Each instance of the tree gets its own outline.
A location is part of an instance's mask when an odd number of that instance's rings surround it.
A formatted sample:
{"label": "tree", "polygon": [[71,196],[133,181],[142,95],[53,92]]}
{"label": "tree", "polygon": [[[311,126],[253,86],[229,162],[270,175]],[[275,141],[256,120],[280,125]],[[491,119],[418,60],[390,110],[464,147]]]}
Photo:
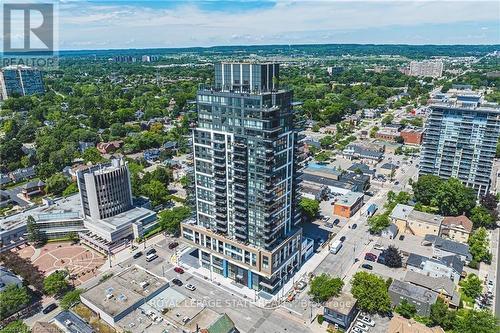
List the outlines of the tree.
{"label": "tree", "polygon": [[44,292],[49,295],[55,295],[59,294],[68,289],[69,285],[66,279],[67,274],[63,271],[55,271],[55,272],[46,277],[43,282],[44,288]]}
{"label": "tree", "polygon": [[394,119],[394,116],[391,114],[387,115],[381,120],[381,122],[384,126],[385,125],[391,124]]}
{"label": "tree", "polygon": [[318,201],[316,200],[303,197],[300,201],[299,205],[302,211],[307,217],[310,221],[311,220],[316,217],[319,212],[319,210],[320,206]]}
{"label": "tree", "polygon": [[66,197],[70,195],[74,194],[78,192],[78,186],[76,182],[71,182],[62,193],[62,196]]}
{"label": "tree", "polygon": [[309,295],[311,295],[314,301],[319,302],[325,302],[330,298],[339,295],[342,289],[344,283],[341,278],[336,277],[334,278],[325,273],[320,275],[313,278],[310,285]]}
{"label": "tree", "polygon": [[431,205],[435,204],[434,200],[437,194],[439,188],[443,180],[439,177],[434,175],[423,175],[419,177],[417,182],[413,182],[412,186],[414,194],[416,201],[424,205]]}
{"label": "tree", "polygon": [[142,185],[141,188],[141,192],[150,199],[153,207],[162,204],[166,202],[169,194],[168,190],[164,184],[158,180],[151,180],[150,182]]}
{"label": "tree", "polygon": [[100,152],[94,147],[90,147],[85,150],[82,154],[82,157],[86,163],[90,162],[93,164],[97,164],[105,161]]}
{"label": "tree", "polygon": [[391,302],[384,279],[368,272],[360,271],[353,276],[352,282],[351,293],[357,300],[359,308],[370,313],[378,312],[383,313],[389,312],[391,308]]}
{"label": "tree", "polygon": [[329,135],[327,135],[319,140],[320,144],[323,149],[331,147],[334,143],[334,139],[333,136]]}
{"label": "tree", "polygon": [[438,297],[436,302],[431,305],[430,314],[430,319],[432,324],[441,326],[445,330],[451,330],[454,325],[456,317],[456,311],[450,311],[447,304],[441,299],[443,298]]}
{"label": "tree", "polygon": [[435,201],[442,215],[451,216],[456,216],[464,213],[468,214],[475,205],[476,200],[476,196],[473,189],[469,188],[464,185],[457,178],[449,178],[440,185],[435,197]]}
{"label": "tree", "polygon": [[500,328],[499,323],[499,319],[494,316],[490,311],[486,310],[477,311],[475,310],[465,310],[465,313],[457,316],[457,318],[454,330],[455,333],[463,333],[467,332],[480,333],[498,333]]}
{"label": "tree", "polygon": [[15,284],[11,284],[6,287],[0,294],[0,319],[2,320],[7,317],[14,313],[24,306],[28,304],[30,300],[27,290],[24,286],[19,287]]}
{"label": "tree", "polygon": [[72,231],[68,233],[68,238],[71,242],[76,243],[79,239],[78,234],[76,232]]}
{"label": "tree", "polygon": [[67,310],[69,309],[75,305],[80,302],[80,296],[83,291],[84,290],[79,289],[75,289],[66,293],[61,300],[60,303],[61,308]]}
{"label": "tree", "polygon": [[28,241],[37,247],[42,245],[44,243],[45,239],[44,234],[40,231],[38,226],[36,223],[34,218],[30,215],[27,219],[27,235]]}
{"label": "tree", "polygon": [[57,173],[55,174],[54,174],[46,180],[46,186],[47,192],[55,195],[59,195],[62,194],[65,189],[69,186],[70,182],[70,180],[61,173]]}
{"label": "tree", "polygon": [[0,330],[0,333],[30,333],[30,329],[29,328],[24,322],[20,320],[16,320],[16,321],[11,322]]}
{"label": "tree", "polygon": [[398,249],[392,245],[391,245],[383,252],[384,254],[385,262],[386,266],[394,268],[398,268],[402,267],[402,258],[400,254]]}
{"label": "tree", "polygon": [[395,307],[395,312],[396,312],[405,318],[409,319],[413,317],[414,317],[417,312],[415,305],[410,303],[405,299],[403,299],[398,306]]}
{"label": "tree", "polygon": [[460,286],[462,291],[465,295],[473,300],[481,294],[482,290],[482,283],[480,279],[474,274],[470,273],[466,278],[459,283]]}
{"label": "tree", "polygon": [[191,212],[190,208],[185,206],[175,207],[172,209],[163,211],[158,214],[159,218],[159,224],[162,230],[165,230],[170,233],[176,233],[180,228],[180,223],[186,219],[190,216]]}
{"label": "tree", "polygon": [[488,209],[481,205],[478,205],[473,208],[470,213],[470,218],[475,228],[483,227],[487,228],[491,228],[495,227],[496,223],[495,219],[491,212]]}
{"label": "tree", "polygon": [[489,263],[492,259],[492,255],[489,250],[488,234],[485,228],[481,227],[476,230],[473,233],[469,238],[468,242],[469,246],[469,250],[473,257],[473,259],[476,263],[483,262]]}
{"label": "tree", "polygon": [[390,225],[390,220],[387,213],[382,213],[384,214],[379,214],[372,216],[368,218],[369,230],[372,233],[377,234],[379,233]]}
{"label": "tree", "polygon": [[481,197],[480,200],[480,205],[484,207],[490,211],[496,211],[497,207],[499,202],[497,196],[491,193],[487,193],[487,194]]}

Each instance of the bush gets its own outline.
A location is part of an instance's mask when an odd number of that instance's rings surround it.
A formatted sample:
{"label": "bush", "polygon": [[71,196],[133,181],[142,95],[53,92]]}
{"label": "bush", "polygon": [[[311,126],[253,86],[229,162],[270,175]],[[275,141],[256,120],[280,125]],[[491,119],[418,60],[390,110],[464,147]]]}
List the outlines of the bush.
{"label": "bush", "polygon": [[318,323],[319,323],[321,326],[324,321],[324,316],[322,315],[318,315],[317,318]]}

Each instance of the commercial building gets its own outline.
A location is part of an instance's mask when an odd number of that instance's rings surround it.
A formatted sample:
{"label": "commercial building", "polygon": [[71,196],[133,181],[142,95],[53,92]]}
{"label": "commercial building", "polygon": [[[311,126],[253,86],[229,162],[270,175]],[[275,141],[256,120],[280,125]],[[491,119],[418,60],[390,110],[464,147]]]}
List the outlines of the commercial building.
{"label": "commercial building", "polygon": [[411,145],[420,145],[422,142],[424,134],[424,129],[416,128],[406,128],[402,130],[401,129],[400,135],[403,139],[404,144]]}
{"label": "commercial building", "polygon": [[249,63],[220,63],[215,65],[215,83],[213,87],[200,87],[197,94],[198,126],[193,132],[197,216],[195,221],[182,223],[182,236],[199,250],[199,261],[203,267],[255,290],[273,293],[299,269],[301,263],[302,230],[296,226],[302,220],[298,204],[299,196],[298,190],[300,162],[298,135],[292,108],[292,91],[278,87],[279,65],[272,63],[261,64]]}
{"label": "commercial building", "polygon": [[415,305],[416,310],[418,315],[423,316],[429,316],[431,306],[436,302],[437,298],[437,293],[428,289],[414,285],[410,283],[394,279],[390,286],[388,290],[392,305],[395,307],[399,305],[404,299],[409,303]]}
{"label": "commercial building", "polygon": [[443,61],[439,60],[425,60],[423,61],[410,61],[410,67],[409,74],[410,76],[438,78],[442,76],[443,70],[444,68]]}
{"label": "commercial building", "polygon": [[334,204],[333,210],[333,214],[339,216],[349,218],[352,216],[362,207],[364,194],[360,192],[348,192],[340,197]]}
{"label": "commercial building", "polygon": [[389,141],[396,141],[396,139],[401,136],[400,135],[399,129],[394,127],[386,126],[387,127],[383,127],[376,132],[375,137],[378,139]]}
{"label": "commercial building", "polygon": [[355,144],[349,144],[342,152],[343,156],[351,160],[358,159],[364,160],[368,163],[372,163],[376,164],[382,160],[384,155],[382,151],[378,149],[375,149],[361,145]]}
{"label": "commercial building", "polygon": [[25,96],[37,94],[43,94],[45,91],[41,73],[38,69],[22,66],[11,66],[0,69],[0,100],[5,100],[13,96]]}
{"label": "commercial building", "polygon": [[133,266],[97,285],[88,289],[80,295],[81,302],[98,314],[106,322],[112,326],[116,327],[117,322],[138,308],[169,287],[169,283],[163,278],[153,275],[144,269],[138,266]]}
{"label": "commercial building", "polygon": [[[93,328],[89,325],[79,316],[71,311],[66,310],[61,312],[56,315],[50,323],[52,323],[58,328],[62,330],[62,332],[69,333],[91,333],[95,332]],[[33,333],[37,333],[38,331],[33,330]]]}
{"label": "commercial building", "polygon": [[444,238],[463,243],[467,243],[469,237],[472,232],[473,225],[472,221],[464,215],[453,217],[445,217],[442,222],[441,229],[439,236]]}
{"label": "commercial building", "polygon": [[78,171],[77,176],[82,212],[84,218],[84,225],[89,232],[80,234],[80,238],[85,244],[105,253],[114,249],[130,241],[134,238],[140,237],[148,230],[156,226],[156,213],[143,207],[135,207],[133,203],[128,166],[122,159],[114,159],[111,163],[98,165]]}
{"label": "commercial building", "polygon": [[358,309],[356,305],[357,301],[351,294],[342,292],[338,297],[332,297],[326,302],[324,306],[323,313],[324,319],[333,324],[336,324],[343,329],[348,329],[358,313]]}
{"label": "commercial building", "polygon": [[445,103],[437,103],[430,106],[431,112],[425,126],[425,135],[423,139],[419,174],[433,174],[445,179],[452,177],[457,178],[467,186],[472,187],[480,196],[488,193],[493,160],[495,156],[496,146],[500,133],[500,108],[496,105],[483,104],[480,96],[468,95],[459,95]]}

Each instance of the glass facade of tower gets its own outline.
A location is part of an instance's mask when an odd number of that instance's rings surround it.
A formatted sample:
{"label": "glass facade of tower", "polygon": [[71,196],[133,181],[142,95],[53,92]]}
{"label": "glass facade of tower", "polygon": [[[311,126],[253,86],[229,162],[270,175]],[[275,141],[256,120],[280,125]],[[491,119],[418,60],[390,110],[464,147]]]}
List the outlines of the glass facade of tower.
{"label": "glass facade of tower", "polygon": [[[192,234],[195,243],[208,247],[211,251],[201,250],[200,261],[206,261],[207,267],[237,281],[243,279],[248,286],[255,289],[265,289],[270,292],[300,265],[301,230],[295,226],[301,220],[297,205],[298,167],[296,155],[298,144],[293,115],[291,91],[277,89],[278,64],[225,64],[215,65],[215,85],[211,87],[200,87],[197,97],[198,113],[198,126],[193,133],[197,218],[197,230],[200,234],[197,239],[194,230],[183,227],[184,236],[189,239]],[[219,252],[220,242],[223,248]]]}
{"label": "glass facade of tower", "polygon": [[486,194],[489,190],[492,165],[496,150],[496,145],[500,131],[500,109],[494,108],[467,106],[460,107],[441,105],[434,105],[426,124],[424,139],[422,145],[422,150],[420,166],[420,174],[433,174],[446,179],[451,177],[458,178],[466,185],[472,188],[480,195]]}

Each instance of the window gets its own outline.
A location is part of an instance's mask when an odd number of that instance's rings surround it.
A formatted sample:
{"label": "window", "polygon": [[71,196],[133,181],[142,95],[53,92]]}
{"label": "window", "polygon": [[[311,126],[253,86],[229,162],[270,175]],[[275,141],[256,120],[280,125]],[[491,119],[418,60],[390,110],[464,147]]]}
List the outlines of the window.
{"label": "window", "polygon": [[269,268],[269,258],[267,256],[263,256],[263,260],[262,264],[263,268],[267,268],[265,269]]}

